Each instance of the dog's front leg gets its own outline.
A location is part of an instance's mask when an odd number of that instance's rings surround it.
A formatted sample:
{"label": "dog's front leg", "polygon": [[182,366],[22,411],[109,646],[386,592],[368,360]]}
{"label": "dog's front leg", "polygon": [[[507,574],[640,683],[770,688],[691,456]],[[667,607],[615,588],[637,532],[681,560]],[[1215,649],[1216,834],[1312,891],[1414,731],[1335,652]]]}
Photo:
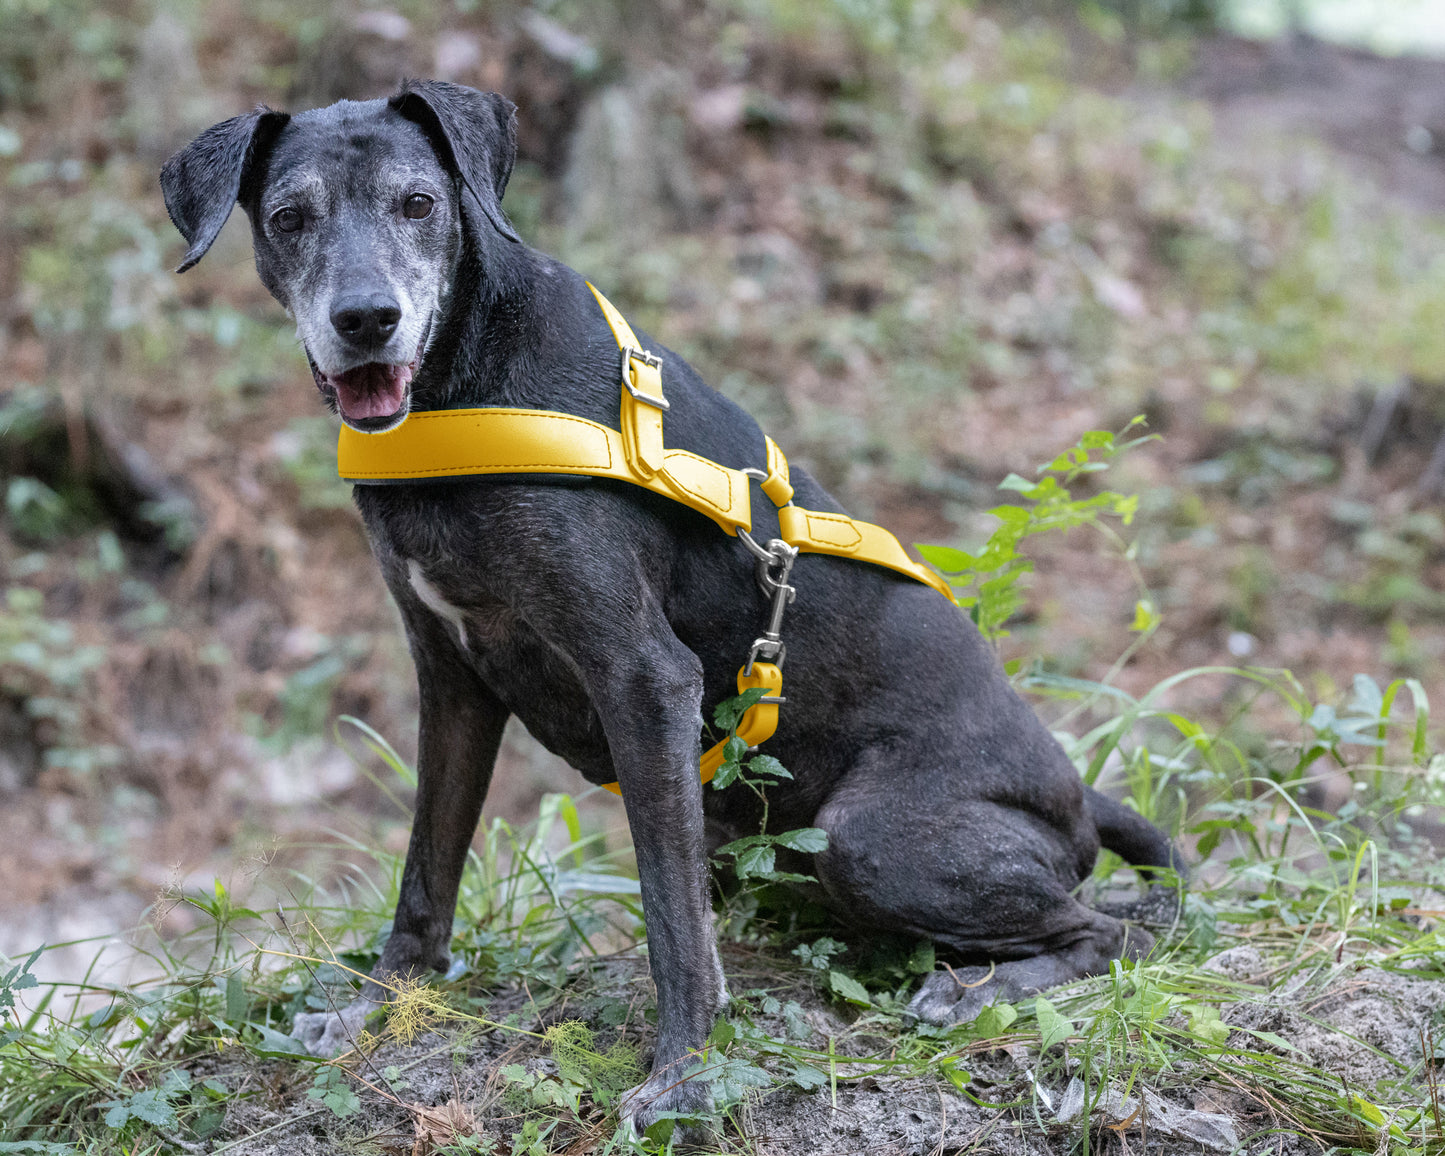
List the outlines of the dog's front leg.
{"label": "dog's front leg", "polygon": [[619,643],[583,669],[603,723],[621,788],[637,858],[651,970],[657,991],[658,1035],[651,1076],[624,1099],[622,1114],[639,1133],[665,1112],[706,1117],[713,1105],[705,1075],[689,1075],[727,997],[712,924],[703,828],[702,787],[699,778],[702,677],[700,661],[668,631],[642,646]]}
{"label": "dog's front leg", "polygon": [[396,591],[416,666],[420,696],[420,716],[415,814],[392,930],[378,962],[358,997],[344,1008],[297,1015],[293,1032],[313,1055],[329,1055],[353,1046],[367,1015],[387,1000],[386,984],[449,967],[449,946],[460,878],[485,797],[508,711],[465,662],[447,626],[403,591]]}

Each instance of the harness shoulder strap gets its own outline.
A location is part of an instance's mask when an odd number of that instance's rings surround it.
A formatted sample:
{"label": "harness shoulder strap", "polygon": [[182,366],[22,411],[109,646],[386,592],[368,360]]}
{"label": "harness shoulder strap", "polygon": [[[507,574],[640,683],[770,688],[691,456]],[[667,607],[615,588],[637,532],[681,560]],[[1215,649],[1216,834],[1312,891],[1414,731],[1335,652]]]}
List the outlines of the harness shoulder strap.
{"label": "harness shoulder strap", "polygon": [[782,540],[802,551],[856,559],[894,570],[932,587],[951,601],[955,600],[951,590],[943,578],[930,569],[910,559],[895,536],[882,527],[835,513],[812,511],[789,503],[778,510]]}
{"label": "harness shoulder strap", "polygon": [[649,478],[666,467],[663,437],[663,414],[670,406],[663,393],[660,358],[642,349],[633,331],[618,310],[593,286],[588,282],[622,352],[621,381],[621,427],[627,460],[640,477]]}

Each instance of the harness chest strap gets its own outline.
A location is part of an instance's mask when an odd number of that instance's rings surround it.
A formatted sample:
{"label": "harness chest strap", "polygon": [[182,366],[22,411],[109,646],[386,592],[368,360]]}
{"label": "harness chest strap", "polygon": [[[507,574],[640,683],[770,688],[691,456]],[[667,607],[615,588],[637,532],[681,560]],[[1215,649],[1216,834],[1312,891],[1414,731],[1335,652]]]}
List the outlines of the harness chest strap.
{"label": "harness chest strap", "polygon": [[[644,487],[706,515],[730,536],[751,529],[750,484],[746,474],[687,451],[664,448],[662,414],[669,405],[662,391],[660,359],[640,350],[635,334],[612,304],[591,287],[623,352],[620,431],[577,416],[550,411],[498,408],[422,411],[411,414],[401,425],[385,433],[364,434],[343,425],[338,444],[338,467],[342,479],[359,484],[511,473],[553,473],[611,478]],[[791,504],[793,492],[783,451],[767,438],[767,476],[760,487],[778,509],[782,539],[802,552],[826,554],[880,565],[925,583],[952,600],[948,584],[934,571],[910,559],[897,539],[882,527],[835,513],[811,511]]]}

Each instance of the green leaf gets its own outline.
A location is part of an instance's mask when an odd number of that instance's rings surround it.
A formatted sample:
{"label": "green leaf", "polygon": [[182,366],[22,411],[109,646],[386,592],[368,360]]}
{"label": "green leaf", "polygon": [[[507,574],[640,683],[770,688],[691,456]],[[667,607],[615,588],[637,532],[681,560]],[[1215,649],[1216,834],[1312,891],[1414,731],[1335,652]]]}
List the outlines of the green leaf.
{"label": "green leaf", "polygon": [[1060,1014],[1046,998],[1039,997],[1035,1000],[1034,1011],[1035,1017],[1038,1022],[1041,1038],[1040,1047],[1041,1051],[1046,1051],[1054,1045],[1066,1042],[1073,1030],[1072,1022]]}
{"label": "green leaf", "polygon": [[789,1000],[783,1007],[783,1015],[788,1037],[795,1040],[808,1040],[814,1035],[813,1025],[809,1022],[803,1009],[796,1001]]}
{"label": "green leaf", "polygon": [[711,785],[714,790],[722,790],[729,786],[738,779],[742,770],[741,764],[735,761],[724,761],[715,772]]}
{"label": "green leaf", "polygon": [[304,1046],[300,1040],[259,1023],[252,1021],[245,1025],[259,1034],[261,1038],[259,1044],[250,1044],[250,1050],[255,1054],[263,1057],[272,1058],[294,1056],[310,1058]]}
{"label": "green leaf", "polygon": [[976,568],[976,560],[974,556],[956,548],[919,543],[914,545],[923,558],[945,574],[959,574]]}
{"label": "green leaf", "polygon": [[929,940],[923,940],[910,956],[907,962],[907,969],[911,974],[920,975],[927,975],[932,973],[936,966],[936,955],[934,943]]}
{"label": "green leaf", "polygon": [[1232,1029],[1222,1021],[1218,1008],[1208,1005],[1185,1004],[1182,1010],[1189,1012],[1188,1030],[1191,1034],[1216,1046],[1223,1046]]}
{"label": "green leaf", "polygon": [[771,1075],[763,1069],[739,1059],[729,1058],[709,1073],[711,1082],[716,1098],[724,1103],[735,1102],[741,1099],[749,1088],[770,1086],[773,1081]]}
{"label": "green leaf", "polygon": [[871,1006],[872,1002],[868,992],[860,983],[843,973],[836,970],[829,970],[829,985],[833,992],[848,1001],[863,1006]]}
{"label": "green leaf", "polygon": [[90,1031],[96,1031],[110,1024],[113,1019],[118,1018],[122,1006],[117,1000],[98,1009],[85,1018],[84,1023],[85,1028]]}
{"label": "green leaf", "polygon": [[816,854],[826,850],[829,844],[827,832],[821,828],[810,827],[786,831],[775,837],[778,845],[800,852]]}
{"label": "green leaf", "polygon": [[1018,1017],[1018,1011],[1010,1004],[1001,1002],[989,1004],[983,1007],[973,1022],[975,1033],[982,1038],[994,1038],[1003,1034]]}
{"label": "green leaf", "polygon": [[308,1098],[319,1100],[339,1118],[344,1118],[359,1111],[361,1106],[359,1098],[351,1088],[345,1072],[340,1068],[327,1063],[317,1073],[313,1081],[313,1085],[307,1092]]}
{"label": "green leaf", "polygon": [[831,958],[846,951],[846,944],[830,937],[822,937],[809,944],[801,944],[793,949],[792,954],[808,966],[818,970],[827,970]]}
{"label": "green leaf", "polygon": [[736,855],[747,849],[772,843],[771,837],[762,835],[753,835],[743,837],[723,845],[716,850],[715,855]]}
{"label": "green leaf", "polygon": [[949,1081],[957,1091],[962,1092],[971,1079],[970,1073],[957,1067],[959,1057],[953,1056],[945,1056],[939,1062],[939,1067],[941,1072]]}
{"label": "green leaf", "polygon": [[799,1063],[789,1074],[788,1078],[797,1086],[805,1091],[811,1092],[829,1084],[829,1078],[827,1074],[809,1065]]}
{"label": "green leaf", "polygon": [[736,855],[735,870],[740,879],[773,873],[775,865],[775,850],[771,845],[748,847]]}
{"label": "green leaf", "polygon": [[1278,1034],[1270,1031],[1263,1031],[1251,1029],[1242,1029],[1259,1039],[1281,1049],[1303,1055],[1304,1053],[1297,1046]]}
{"label": "green leaf", "polygon": [[322,1099],[324,1104],[339,1118],[344,1118],[360,1111],[360,1100],[356,1093],[349,1088],[334,1088],[326,1093]]}
{"label": "green leaf", "polygon": [[245,1020],[249,1004],[247,999],[243,982],[239,976],[233,974],[226,977],[225,984],[225,1012],[227,1021],[231,1023],[239,1023]]}
{"label": "green leaf", "polygon": [[745,712],[767,693],[766,688],[760,687],[753,687],[718,704],[714,709],[714,724],[729,732],[734,731]]}
{"label": "green leaf", "polygon": [[1375,1127],[1382,1127],[1385,1122],[1383,1113],[1378,1106],[1356,1094],[1351,1094],[1348,1103],[1349,1108]]}
{"label": "green leaf", "polygon": [[775,778],[792,780],[793,776],[776,758],[768,755],[758,755],[748,761],[746,768],[750,775],[763,775]]}
{"label": "green leaf", "polygon": [[1130,627],[1131,632],[1147,632],[1154,629],[1161,622],[1161,617],[1151,601],[1146,599],[1136,600],[1134,619]]}
{"label": "green leaf", "polygon": [[175,1126],[176,1120],[174,1109],[168,1101],[166,1092],[160,1089],[148,1089],[138,1092],[130,1097],[127,1103],[127,1108],[131,1116],[156,1127],[170,1128]]}

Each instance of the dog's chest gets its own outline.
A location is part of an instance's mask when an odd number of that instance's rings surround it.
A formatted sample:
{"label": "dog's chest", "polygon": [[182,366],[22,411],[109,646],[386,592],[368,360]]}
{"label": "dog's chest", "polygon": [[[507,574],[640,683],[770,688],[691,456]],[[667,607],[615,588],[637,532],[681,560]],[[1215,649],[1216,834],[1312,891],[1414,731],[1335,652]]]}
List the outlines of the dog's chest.
{"label": "dog's chest", "polygon": [[445,568],[431,571],[413,558],[406,563],[407,583],[419,602],[441,623],[471,666],[541,744],[597,783],[615,779],[601,722],[572,665],[552,647],[548,646],[508,604],[470,589],[464,598],[453,592],[457,585]]}
{"label": "dog's chest", "polygon": [[469,653],[477,653],[504,645],[514,621],[513,613],[501,602],[489,602],[464,608],[449,600],[429,577],[419,560],[411,559],[406,563],[409,585],[423,605],[446,624],[454,632],[461,649]]}

